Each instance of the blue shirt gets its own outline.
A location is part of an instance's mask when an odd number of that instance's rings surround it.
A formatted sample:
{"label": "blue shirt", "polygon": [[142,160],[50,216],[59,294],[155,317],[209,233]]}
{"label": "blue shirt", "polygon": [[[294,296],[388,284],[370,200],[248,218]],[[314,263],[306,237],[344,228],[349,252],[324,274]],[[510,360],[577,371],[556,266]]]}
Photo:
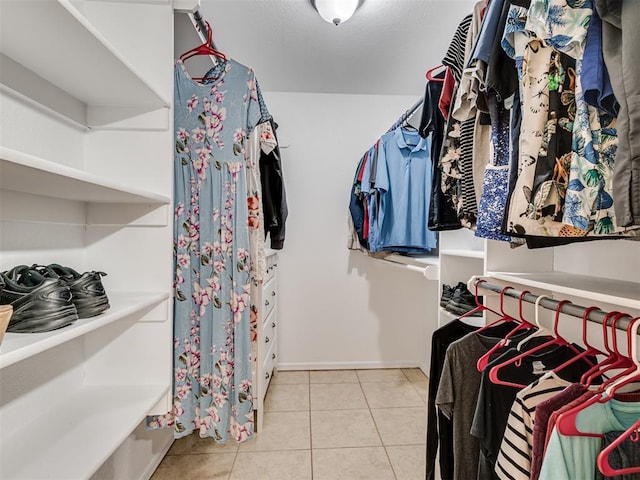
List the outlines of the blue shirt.
{"label": "blue shirt", "polygon": [[595,8],[593,10],[588,30],[584,53],[581,79],[584,96],[585,101],[590,105],[603,110],[612,115],[617,116],[619,109],[619,105],[614,95],[608,72],[604,63],[602,48],[602,22]]}
{"label": "blue shirt", "polygon": [[379,192],[379,205],[376,221],[377,236],[375,245],[371,245],[371,251],[390,250],[415,253],[426,252],[436,247],[436,234],[428,229],[428,220],[432,174],[430,152],[431,138],[424,139],[415,131],[399,128],[386,134],[381,138],[376,173],[375,189]]}

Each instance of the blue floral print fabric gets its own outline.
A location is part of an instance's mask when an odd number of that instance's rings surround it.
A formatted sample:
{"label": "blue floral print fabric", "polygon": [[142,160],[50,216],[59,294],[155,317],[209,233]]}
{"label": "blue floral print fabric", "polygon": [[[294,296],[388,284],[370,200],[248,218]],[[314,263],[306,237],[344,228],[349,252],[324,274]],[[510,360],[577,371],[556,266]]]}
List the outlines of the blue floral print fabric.
{"label": "blue floral print fabric", "polygon": [[198,83],[191,79],[180,61],[175,65],[174,120],[175,129],[174,174],[174,261],[174,394],[172,411],[162,416],[150,417],[147,423],[150,428],[171,427],[177,439],[198,430],[201,437],[213,437],[218,443],[232,438],[241,443],[251,437],[254,429],[250,326],[250,267],[246,170],[245,165],[248,136],[260,121],[261,111],[257,96],[255,76],[252,70],[230,59],[220,63],[209,73],[214,79],[207,83]]}

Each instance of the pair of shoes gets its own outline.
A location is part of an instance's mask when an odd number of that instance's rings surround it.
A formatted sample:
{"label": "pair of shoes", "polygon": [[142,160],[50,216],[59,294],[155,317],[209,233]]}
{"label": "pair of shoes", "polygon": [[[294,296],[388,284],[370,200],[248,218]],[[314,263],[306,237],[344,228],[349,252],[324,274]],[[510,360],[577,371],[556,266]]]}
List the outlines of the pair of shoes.
{"label": "pair of shoes", "polygon": [[34,264],[31,268],[45,277],[52,278],[58,278],[70,288],[72,296],[72,301],[77,310],[78,317],[82,319],[97,316],[110,308],[108,298],[101,280],[101,276],[106,276],[107,273],[92,271],[81,274],[69,267],[64,267],[57,264],[51,264],[47,266]]}
{"label": "pair of shoes", "polygon": [[[475,295],[468,290],[465,283],[459,282],[455,289],[448,288],[454,292],[450,294],[450,298],[444,306],[446,310],[457,315],[463,315],[476,309],[477,305]],[[482,311],[476,311],[468,315],[473,317],[482,316]],[[443,302],[445,294],[445,285],[443,285],[443,297],[441,300],[441,307]],[[477,299],[482,303],[482,296]]]}
{"label": "pair of shoes", "polygon": [[10,305],[13,309],[13,314],[6,331],[17,333],[33,333],[44,332],[57,329],[75,322],[78,318],[76,309],[72,302],[72,296],[69,287],[58,279],[46,278],[25,265],[21,265],[0,274],[4,287],[0,293],[0,305]]}
{"label": "pair of shoes", "polygon": [[0,305],[10,305],[14,311],[6,331],[18,333],[34,333],[50,331],[66,326],[81,318],[87,318],[101,313],[110,306],[100,278],[103,274],[99,272],[88,272],[81,275],[74,270],[55,265],[47,266],[32,266],[21,265],[0,274],[0,281],[5,285],[0,291]]}
{"label": "pair of shoes", "polygon": [[442,285],[442,294],[440,300],[440,307],[446,308],[448,304],[451,300],[456,290],[457,290],[464,286],[464,282],[459,282],[457,286],[455,287],[445,284]]}

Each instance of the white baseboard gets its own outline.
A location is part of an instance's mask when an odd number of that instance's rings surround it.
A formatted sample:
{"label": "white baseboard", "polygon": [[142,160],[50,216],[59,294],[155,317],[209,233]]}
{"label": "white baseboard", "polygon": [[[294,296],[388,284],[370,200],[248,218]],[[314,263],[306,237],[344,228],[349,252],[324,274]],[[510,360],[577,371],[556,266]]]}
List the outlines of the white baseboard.
{"label": "white baseboard", "polygon": [[276,370],[283,371],[310,370],[328,370],[363,369],[405,368],[420,368],[424,373],[427,367],[414,361],[395,361],[391,362],[379,361],[374,362],[316,362],[294,363],[279,363]]}

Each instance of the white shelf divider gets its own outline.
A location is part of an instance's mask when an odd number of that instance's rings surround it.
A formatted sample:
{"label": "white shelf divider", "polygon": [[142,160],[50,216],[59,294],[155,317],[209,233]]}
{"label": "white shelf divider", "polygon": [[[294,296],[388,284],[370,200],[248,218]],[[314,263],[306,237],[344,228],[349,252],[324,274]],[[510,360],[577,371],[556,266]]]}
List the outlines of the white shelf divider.
{"label": "white shelf divider", "polygon": [[26,193],[69,200],[96,203],[137,203],[162,205],[170,203],[170,197],[142,189],[131,187],[105,179],[99,176],[63,165],[22,152],[5,147],[0,147],[0,188]]}
{"label": "white shelf divider", "polygon": [[[137,106],[150,109],[166,107],[170,104],[170,99],[166,98],[141,76],[135,67],[128,62],[69,0],[4,0],[0,6],[0,42],[2,52],[22,65],[89,106],[103,107],[108,106]],[[51,52],[64,52],[64,55],[51,55]]]}
{"label": "white shelf divider", "polygon": [[584,298],[594,302],[602,302],[619,306],[640,310],[640,283],[559,272],[527,273],[499,272],[487,272],[487,276],[508,283],[546,290],[556,293]]}
{"label": "white shelf divider", "polygon": [[484,259],[485,254],[484,251],[478,250],[453,249],[452,249],[447,250],[441,250],[440,253],[442,255],[456,256],[480,259]]}
{"label": "white shelf divider", "polygon": [[66,327],[48,332],[30,334],[26,333],[6,333],[0,348],[0,369],[16,363],[96,330],[104,326],[115,322],[144,309],[160,303],[169,297],[167,292],[161,293],[109,293],[111,308],[102,314],[91,318],[81,319]]}
{"label": "white shelf divider", "polygon": [[33,417],[25,419],[24,428],[8,437],[4,437],[0,446],[0,478],[20,480],[55,479],[78,479],[91,477],[144,418],[153,407],[168,391],[170,385],[125,385],[93,386],[85,385],[78,390],[70,391],[64,398],[49,399],[50,404]]}

